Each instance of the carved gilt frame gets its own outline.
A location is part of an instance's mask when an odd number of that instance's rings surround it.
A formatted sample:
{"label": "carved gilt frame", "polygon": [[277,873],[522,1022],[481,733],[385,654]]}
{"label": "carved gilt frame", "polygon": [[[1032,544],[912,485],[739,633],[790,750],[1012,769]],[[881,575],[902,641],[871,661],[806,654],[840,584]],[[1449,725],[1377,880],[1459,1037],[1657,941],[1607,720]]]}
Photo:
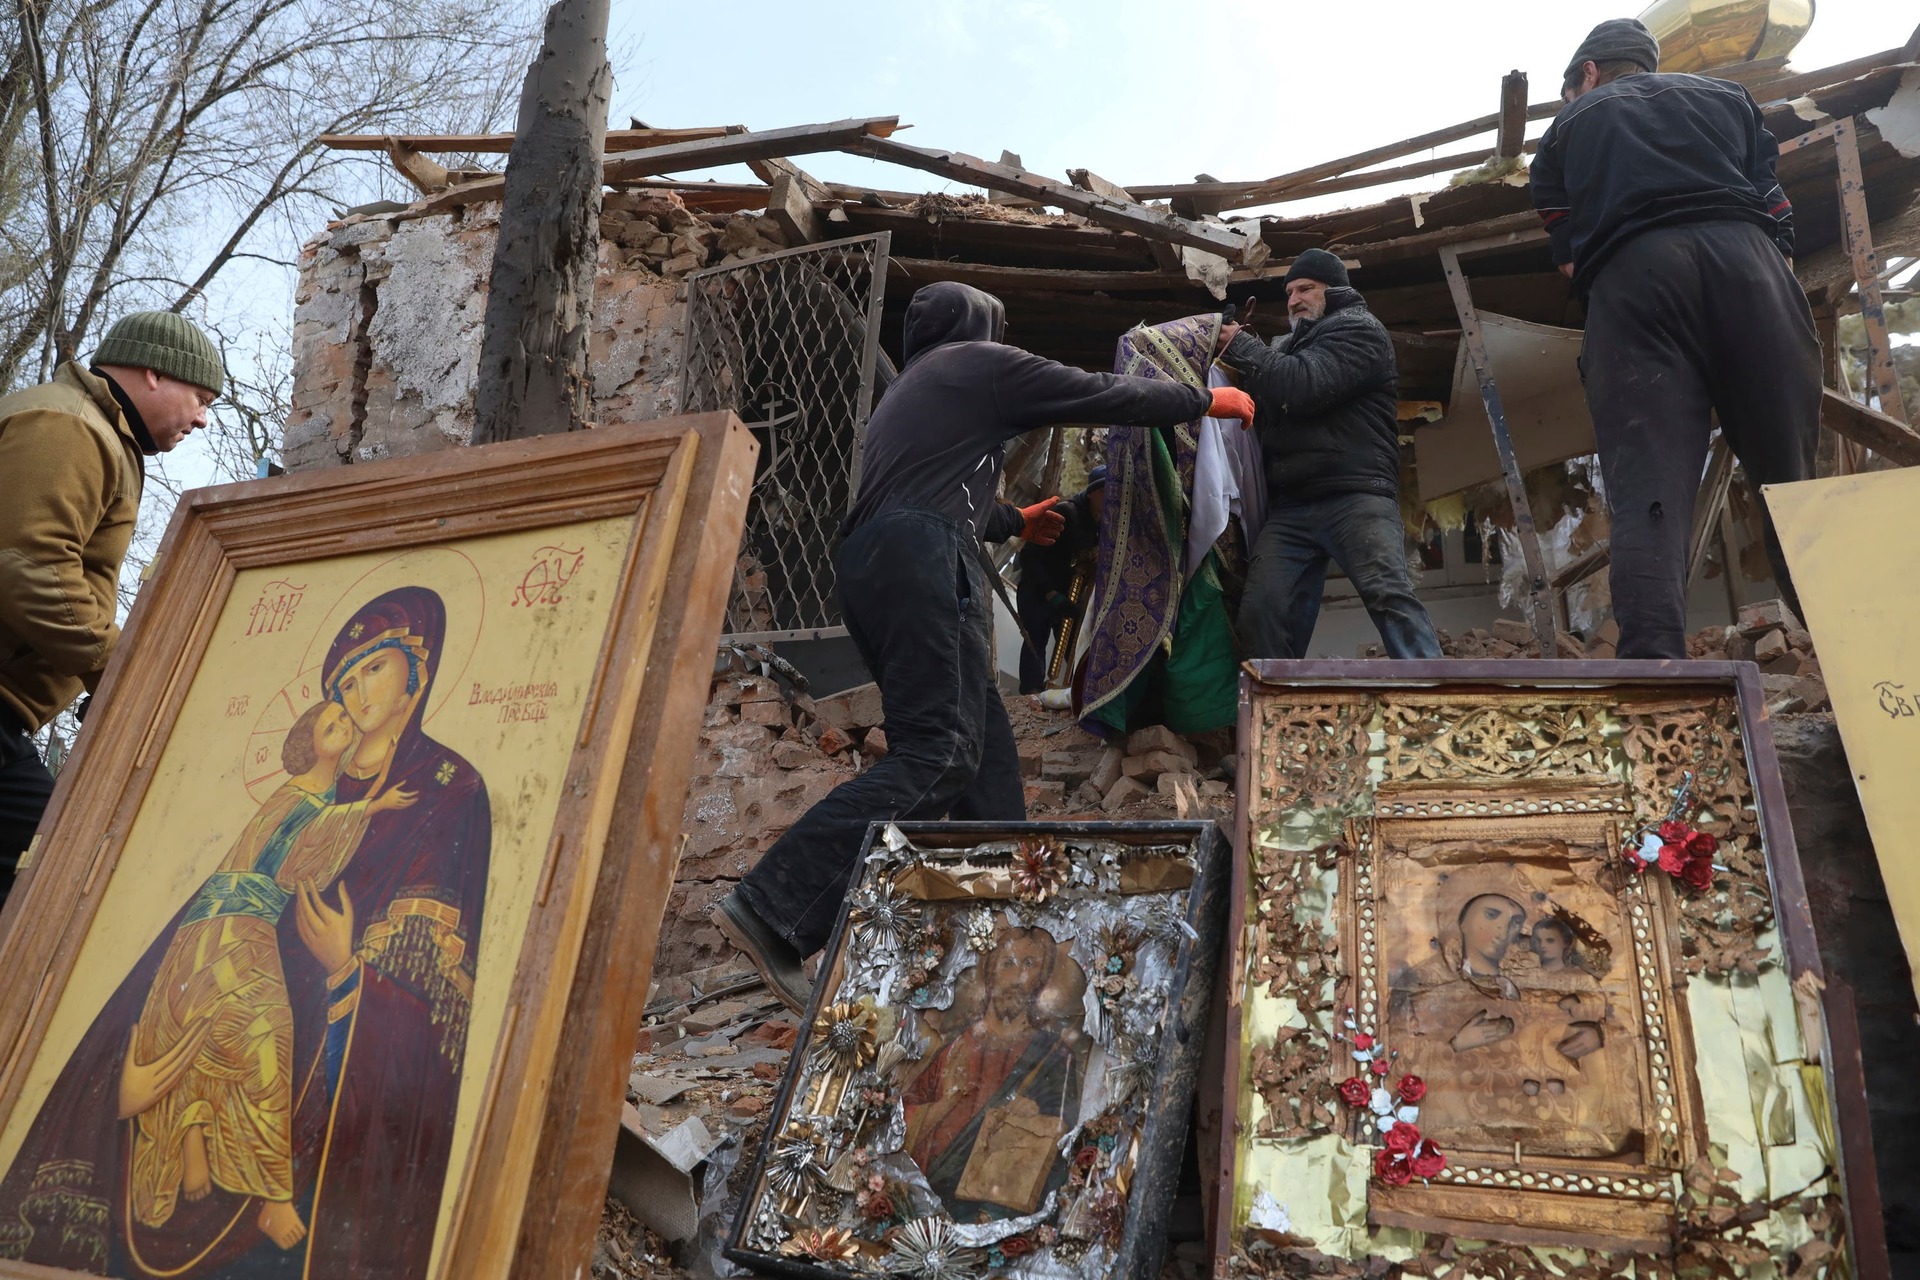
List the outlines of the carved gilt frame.
{"label": "carved gilt frame", "polygon": [[[733,414],[712,412],[190,491],[180,503],[0,922],[0,1056],[0,1121],[11,1116],[109,884],[238,572],[618,517],[633,524],[571,754],[497,1038],[468,1052],[465,1070],[487,1076],[466,1160],[449,1166],[443,1194],[455,1201],[434,1271],[439,1277],[544,1277],[585,1271],[613,1153],[634,1032],[640,1023],[661,917],[675,867],[691,751],[739,539],[757,446]],[[48,1278],[82,1273],[0,1260],[0,1276]]]}

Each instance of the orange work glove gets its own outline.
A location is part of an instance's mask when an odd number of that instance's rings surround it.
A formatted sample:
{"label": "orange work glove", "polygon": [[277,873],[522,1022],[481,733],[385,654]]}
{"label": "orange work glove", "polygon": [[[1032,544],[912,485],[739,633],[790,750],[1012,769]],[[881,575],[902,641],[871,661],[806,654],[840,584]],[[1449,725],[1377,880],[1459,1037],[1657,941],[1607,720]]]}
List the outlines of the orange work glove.
{"label": "orange work glove", "polygon": [[1255,415],[1255,406],[1251,397],[1237,387],[1222,386],[1211,389],[1212,402],[1207,416],[1218,418],[1240,418],[1243,429],[1251,428]]}
{"label": "orange work glove", "polygon": [[1020,509],[1024,524],[1020,536],[1026,541],[1036,545],[1051,546],[1065,529],[1065,514],[1052,509],[1061,499],[1053,495],[1033,505]]}

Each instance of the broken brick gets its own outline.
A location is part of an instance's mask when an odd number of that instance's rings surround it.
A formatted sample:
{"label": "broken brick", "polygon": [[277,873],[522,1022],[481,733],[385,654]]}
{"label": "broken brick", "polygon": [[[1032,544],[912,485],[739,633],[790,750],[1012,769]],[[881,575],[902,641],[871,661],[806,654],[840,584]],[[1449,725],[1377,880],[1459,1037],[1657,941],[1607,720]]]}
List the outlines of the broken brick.
{"label": "broken brick", "polygon": [[1197,761],[1197,751],[1191,743],[1163,725],[1151,725],[1136,731],[1128,737],[1125,749],[1128,756],[1138,756],[1159,752],[1178,756],[1190,763]]}

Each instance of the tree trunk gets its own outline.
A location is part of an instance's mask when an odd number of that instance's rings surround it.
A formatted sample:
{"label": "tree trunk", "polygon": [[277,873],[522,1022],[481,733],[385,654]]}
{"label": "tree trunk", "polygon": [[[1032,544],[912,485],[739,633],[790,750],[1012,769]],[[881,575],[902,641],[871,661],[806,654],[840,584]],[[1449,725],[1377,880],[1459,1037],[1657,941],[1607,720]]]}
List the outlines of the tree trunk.
{"label": "tree trunk", "polygon": [[590,400],[587,360],[599,235],[603,155],[611,77],[606,51],[609,0],[556,0],[548,12],[543,46],[524,83],[517,129],[505,172],[505,188],[482,337],[473,443],[479,444],[588,427]]}

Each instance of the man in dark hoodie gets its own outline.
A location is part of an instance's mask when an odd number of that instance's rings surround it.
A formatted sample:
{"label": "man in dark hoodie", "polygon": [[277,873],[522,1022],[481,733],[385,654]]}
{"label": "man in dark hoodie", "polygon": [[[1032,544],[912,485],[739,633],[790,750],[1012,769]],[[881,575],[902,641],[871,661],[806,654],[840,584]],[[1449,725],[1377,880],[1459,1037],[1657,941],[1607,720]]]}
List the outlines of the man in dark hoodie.
{"label": "man in dark hoodie", "polygon": [[1392,658],[1440,658],[1436,632],[1412,585],[1399,502],[1400,462],[1397,417],[1397,367],[1388,332],[1349,283],[1345,265],[1330,252],[1313,248],[1299,255],[1285,278],[1292,331],[1266,344],[1236,324],[1222,326],[1220,361],[1237,372],[1258,408],[1256,427],[1267,474],[1267,521],[1254,540],[1238,621],[1239,643],[1246,658],[1304,658],[1320,611],[1328,560],[1336,561],[1352,581]]}
{"label": "man in dark hoodie", "polygon": [[[1750,93],[1738,84],[1694,75],[1657,73],[1659,44],[1639,20],[1616,18],[1594,28],[1566,69],[1562,95],[1569,104],[1546,131],[1531,170],[1532,199],[1550,234],[1554,260],[1588,302],[1582,368],[1610,509],[1611,590],[1622,658],[1685,658],[1685,588],[1693,508],[1709,444],[1712,413],[1754,487],[1812,477],[1821,391],[1819,347],[1806,297],[1792,272],[1792,209],[1775,176],[1778,147]],[[1764,542],[1783,596],[1798,606],[1770,516]]]}
{"label": "man in dark hoodie", "polygon": [[810,991],[800,965],[830,937],[870,821],[899,819],[1024,820],[1024,791],[1011,729],[993,667],[991,594],[981,538],[1040,529],[1047,502],[1021,512],[997,500],[1005,443],[1025,431],[1068,422],[1140,427],[1170,426],[1209,414],[1252,420],[1252,402],[1232,387],[1209,392],[1178,384],[1080,371],[1002,344],[1005,314],[998,299],[968,286],[943,281],[917,291],[905,315],[902,372],[875,409],[863,438],[861,481],[834,563],[844,620],[882,694],[889,752],[868,770],[829,793],[778,840],[710,917],[791,1008],[803,1011]]}

